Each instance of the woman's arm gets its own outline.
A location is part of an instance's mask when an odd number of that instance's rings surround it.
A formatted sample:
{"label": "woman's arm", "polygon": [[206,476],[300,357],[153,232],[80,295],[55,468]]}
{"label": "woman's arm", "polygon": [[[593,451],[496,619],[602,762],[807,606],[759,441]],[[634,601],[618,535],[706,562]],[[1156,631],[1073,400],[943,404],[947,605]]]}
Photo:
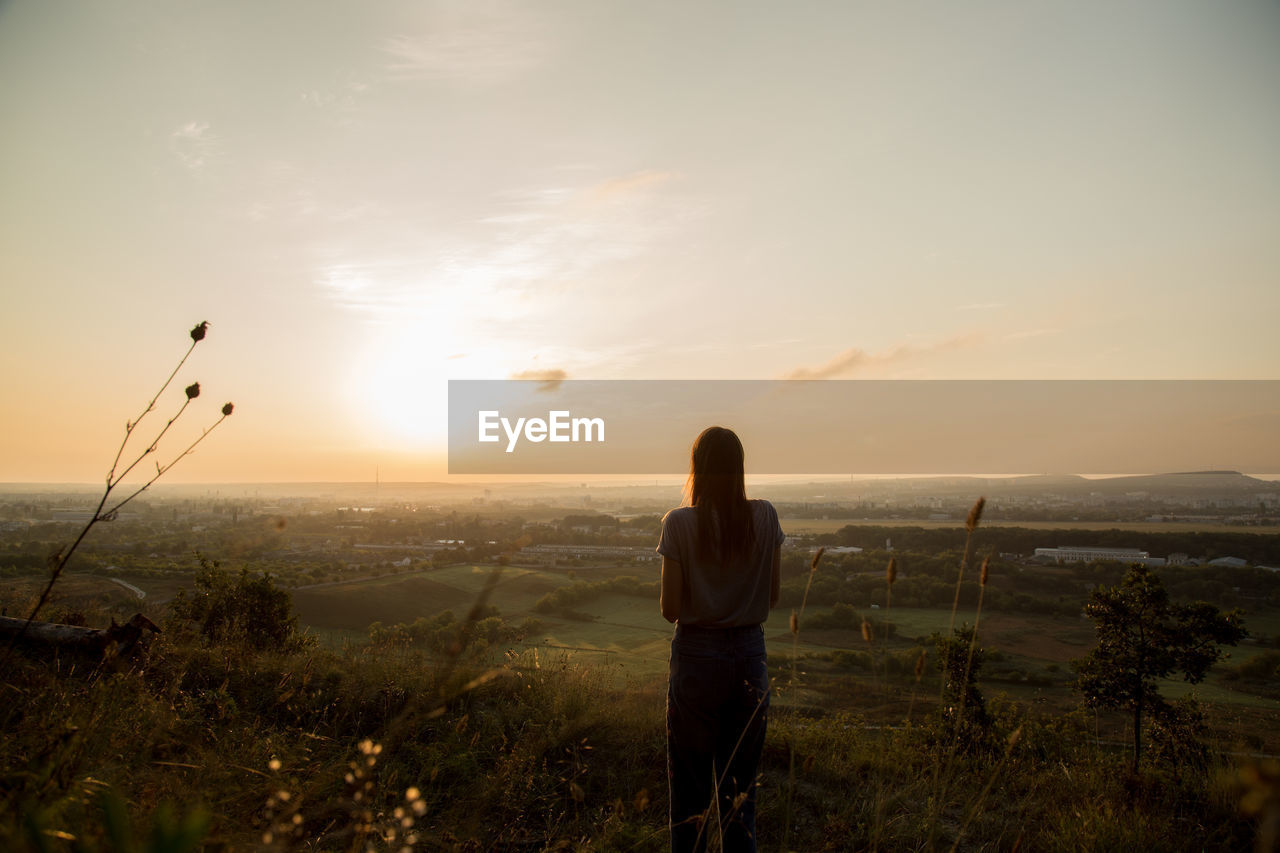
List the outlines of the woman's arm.
{"label": "woman's arm", "polygon": [[679,619],[681,609],[682,567],[679,561],[664,556],[662,562],[660,592],[660,605],[661,613],[668,622],[675,622]]}
{"label": "woman's arm", "polygon": [[780,576],[781,546],[775,548],[772,556],[771,577],[770,608],[776,607],[780,597]]}

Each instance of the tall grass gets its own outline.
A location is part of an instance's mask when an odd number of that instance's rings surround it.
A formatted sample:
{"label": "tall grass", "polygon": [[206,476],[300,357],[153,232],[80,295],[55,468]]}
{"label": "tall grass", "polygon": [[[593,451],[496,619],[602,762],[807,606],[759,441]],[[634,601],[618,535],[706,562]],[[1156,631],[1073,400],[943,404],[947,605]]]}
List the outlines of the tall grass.
{"label": "tall grass", "polygon": [[[792,638],[792,651],[790,663],[790,678],[787,692],[794,692],[799,682],[797,673],[799,636],[801,620],[805,611],[810,590],[825,551],[825,547],[820,547],[812,557],[799,612],[793,609],[789,619],[789,627]],[[795,749],[793,744],[788,751],[788,775],[786,801],[783,824],[782,845],[783,849],[787,849],[791,830],[792,810],[796,779],[795,756]]]}

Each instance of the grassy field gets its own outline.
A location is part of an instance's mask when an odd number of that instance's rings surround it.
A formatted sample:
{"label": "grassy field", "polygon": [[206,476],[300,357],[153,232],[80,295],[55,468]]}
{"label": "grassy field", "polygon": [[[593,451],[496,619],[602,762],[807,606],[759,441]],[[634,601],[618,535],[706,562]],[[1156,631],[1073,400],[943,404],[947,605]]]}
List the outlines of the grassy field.
{"label": "grassy field", "polygon": [[[50,607],[67,611],[78,610],[124,608],[132,607],[136,610],[146,610],[146,601],[140,601],[134,593],[106,578],[82,574],[67,574],[61,578],[49,603]],[[46,579],[31,577],[0,580],[0,595],[4,600],[5,615],[16,616],[18,611],[29,608],[42,589]]]}
{"label": "grassy field", "polygon": [[[643,576],[644,568],[633,566],[566,569],[510,566],[501,569],[488,601],[511,623],[533,616],[541,622],[541,631],[525,640],[521,653],[535,652],[543,661],[576,658],[609,671],[614,685],[626,682],[654,687],[665,677],[672,627],[659,614],[656,599],[608,593],[574,608],[590,619],[536,611],[535,605],[547,593],[578,581],[597,581],[622,576]],[[469,611],[495,570],[488,566],[463,565],[303,588],[292,592],[300,624],[329,648],[338,649],[365,644],[370,623],[407,623],[451,609],[459,619]],[[1025,701],[1046,701],[1065,707],[1075,700],[1064,684],[1070,676],[1070,661],[1088,653],[1093,644],[1093,625],[1087,619],[987,611],[980,622],[980,641],[985,649],[1003,654],[1002,668],[1052,677],[1056,684],[1023,688],[1005,678],[988,688]],[[768,649],[776,674],[788,667],[794,649],[800,656],[814,689],[824,684],[833,690],[849,675],[819,663],[835,652],[864,652],[869,648],[858,630],[811,629],[805,623],[830,608],[812,606],[800,621],[800,641],[794,645],[786,611],[775,611],[765,626]],[[95,607],[153,610],[159,582],[167,599],[182,583],[141,579],[137,583],[148,591],[148,600],[139,601],[127,590],[103,577],[69,574],[60,585],[52,607],[70,610]],[[893,623],[897,637],[884,647],[890,653],[903,653],[926,644],[930,634],[946,632],[952,620],[950,609],[898,608],[864,611],[865,616]],[[1164,692],[1172,698],[1192,694],[1205,701],[1280,712],[1280,702],[1241,691],[1239,685],[1214,676],[1201,685],[1167,682]],[[7,601],[16,604],[39,591],[35,579],[6,580],[0,587]],[[1253,634],[1272,637],[1280,632],[1280,613],[1245,616]],[[1230,650],[1226,664],[1237,664],[1270,650],[1271,646],[1248,642]],[[973,623],[973,612],[960,611],[955,624]],[[821,695],[808,695],[813,703],[823,701]]]}
{"label": "grassy field", "polygon": [[[656,599],[608,593],[573,608],[592,620],[536,611],[535,605],[546,593],[579,581],[597,581],[644,572],[635,566],[573,569],[525,567],[503,568],[488,600],[510,623],[534,616],[541,624],[541,631],[527,638],[519,651],[542,662],[575,659],[603,668],[613,684],[632,683],[656,689],[665,676],[672,628],[659,614]],[[301,622],[327,645],[337,648],[364,640],[370,622],[408,622],[449,609],[461,618],[470,608],[494,571],[492,567],[464,565],[294,591],[294,600]],[[986,688],[994,695],[1003,694],[1013,700],[1070,707],[1077,699],[1065,685],[1070,677],[1070,661],[1086,655],[1094,643],[1093,623],[1083,618],[987,611],[980,620],[980,642],[997,658],[987,669],[1006,674]],[[764,629],[775,678],[789,678],[792,652],[798,653],[807,680],[805,690],[787,699],[817,705],[829,702],[865,679],[823,663],[834,652],[865,652],[869,648],[859,630],[806,628],[806,622],[831,608],[811,607],[800,621],[800,641],[794,645],[786,611],[774,611]],[[893,623],[897,635],[883,650],[901,654],[928,644],[930,634],[946,632],[953,619],[950,609],[898,608],[863,612],[865,616]],[[1201,700],[1280,713],[1280,702],[1251,695],[1218,678],[1196,685],[1169,681],[1165,692],[1173,698],[1193,693]],[[1280,630],[1280,615],[1273,614],[1248,624],[1269,636]],[[1267,650],[1251,643],[1230,651],[1233,664]],[[1018,672],[1051,679],[1053,683],[1018,684]],[[960,611],[955,624],[973,623],[973,611]]]}
{"label": "grassy field", "polygon": [[[569,584],[643,573],[638,567],[556,568],[508,567],[495,577],[492,567],[464,565],[295,590],[303,624],[323,645],[286,652],[262,645],[188,645],[180,625],[160,637],[148,666],[73,680],[33,659],[12,672],[22,701],[7,706],[0,764],[15,769],[1,780],[0,849],[48,851],[47,836],[88,838],[85,849],[131,849],[106,845],[105,807],[86,793],[112,791],[140,837],[157,835],[167,819],[156,805],[165,799],[210,815],[208,849],[364,849],[411,825],[420,850],[667,850],[663,723],[666,665],[671,631],[651,595],[603,594],[557,614],[538,613],[538,599]],[[1216,755],[1203,772],[1147,756],[1141,777],[1127,774],[1128,719],[1121,713],[1077,714],[1066,663],[1092,646],[1092,624],[1078,618],[987,611],[980,622],[981,644],[991,652],[978,683],[993,713],[994,752],[968,754],[948,746],[953,729],[930,722],[942,689],[932,664],[918,681],[911,672],[919,638],[948,628],[950,609],[901,608],[863,613],[897,628],[896,640],[867,643],[859,629],[807,627],[823,607],[802,615],[796,658],[786,609],[773,614],[766,626],[774,688],[760,787],[762,850],[1249,849],[1254,836],[1235,780],[1266,771],[1256,756],[1280,753],[1280,702],[1238,692],[1218,679],[1193,689],[1204,703]],[[463,617],[486,586],[508,625],[535,616],[542,627],[520,647],[478,646],[458,659],[418,646],[366,643],[368,621],[408,621],[449,609]],[[121,605],[131,594],[103,578],[79,577],[66,586],[67,602],[110,595]],[[1182,695],[1190,686],[1168,682],[1165,696]],[[1260,646],[1241,646],[1235,660],[1261,652]],[[1280,618],[1259,620],[1271,633]]]}

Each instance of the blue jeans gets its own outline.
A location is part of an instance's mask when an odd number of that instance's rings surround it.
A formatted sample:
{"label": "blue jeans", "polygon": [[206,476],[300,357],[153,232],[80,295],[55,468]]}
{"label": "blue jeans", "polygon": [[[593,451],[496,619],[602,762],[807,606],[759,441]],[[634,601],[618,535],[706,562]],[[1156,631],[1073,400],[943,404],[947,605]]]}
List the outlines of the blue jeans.
{"label": "blue jeans", "polygon": [[678,853],[703,850],[712,827],[708,821],[713,795],[718,788],[718,803],[724,851],[756,851],[755,814],[755,781],[767,726],[769,687],[763,630],[760,626],[714,629],[677,625],[672,643],[667,704],[667,745],[672,850]]}

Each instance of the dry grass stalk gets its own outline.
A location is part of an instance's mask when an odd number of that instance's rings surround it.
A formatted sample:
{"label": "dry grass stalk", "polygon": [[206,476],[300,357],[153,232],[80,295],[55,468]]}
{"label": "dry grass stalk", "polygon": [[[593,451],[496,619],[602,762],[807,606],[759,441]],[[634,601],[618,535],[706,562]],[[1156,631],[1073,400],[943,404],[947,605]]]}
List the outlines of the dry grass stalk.
{"label": "dry grass stalk", "polygon": [[[799,612],[792,611],[790,625],[793,639],[791,661],[791,676],[788,688],[793,689],[797,681],[798,638],[799,620],[805,609],[810,590],[821,560],[825,552],[825,547],[820,547],[815,553],[811,561],[809,577],[805,587]],[[785,810],[783,837],[783,848],[786,849],[789,837],[793,798],[795,787],[795,749],[793,743],[790,749],[788,779],[788,789]]]}
{"label": "dry grass stalk", "polygon": [[892,605],[892,588],[897,578],[897,563],[895,557],[891,557],[886,570],[886,620],[885,639],[888,640],[890,635],[891,630],[889,621]]}
{"label": "dry grass stalk", "polygon": [[967,532],[972,533],[979,526],[985,505],[985,497],[979,497],[970,510],[967,516],[965,525]]}
{"label": "dry grass stalk", "polygon": [[1008,737],[1005,750],[999,761],[992,771],[984,787],[975,800],[968,812],[956,835],[954,842],[950,849],[954,853],[958,848],[962,837],[971,822],[981,809],[991,789],[1001,774],[1011,754],[1021,738],[1023,726],[1019,725]]}
{"label": "dry grass stalk", "polygon": [[[943,778],[943,769],[941,760],[934,763],[932,784],[933,790],[929,832],[926,842],[927,848],[932,846],[937,827],[942,798],[949,780],[952,764],[955,756],[963,709],[963,702],[956,717],[955,730],[946,760],[946,779]],[[980,524],[985,505],[985,496],[980,496],[971,507],[965,522],[966,535],[962,559],[957,579],[947,637],[954,636],[956,614],[958,610],[960,594],[964,575],[970,562],[972,554],[973,536]],[[943,703],[946,679],[944,672],[940,677],[938,693],[939,705]],[[970,662],[972,658],[972,644],[970,650]],[[973,636],[976,638],[976,625]]]}

